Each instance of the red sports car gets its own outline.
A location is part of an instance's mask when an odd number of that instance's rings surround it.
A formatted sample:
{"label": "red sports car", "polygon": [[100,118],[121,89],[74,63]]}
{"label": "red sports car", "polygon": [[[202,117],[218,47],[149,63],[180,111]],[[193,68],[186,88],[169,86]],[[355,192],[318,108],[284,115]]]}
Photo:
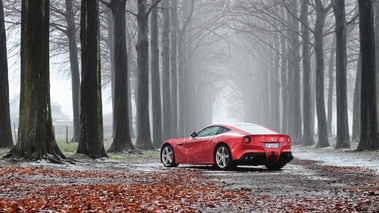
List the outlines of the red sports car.
{"label": "red sports car", "polygon": [[160,159],[164,166],[169,167],[175,167],[179,164],[193,164],[214,165],[217,169],[226,170],[234,168],[238,165],[264,165],[271,170],[279,170],[293,159],[291,148],[291,140],[289,135],[285,134],[280,134],[263,126],[249,123],[241,123],[232,125],[220,124],[216,124],[208,126],[197,132],[193,132],[190,137],[182,138],[176,138],[170,139],[164,142],[161,148]]}

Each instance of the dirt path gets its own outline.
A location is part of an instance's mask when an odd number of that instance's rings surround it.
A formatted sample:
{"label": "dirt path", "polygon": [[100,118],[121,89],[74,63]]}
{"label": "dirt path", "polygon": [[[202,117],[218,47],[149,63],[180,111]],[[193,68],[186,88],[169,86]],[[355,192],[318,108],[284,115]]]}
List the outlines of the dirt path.
{"label": "dirt path", "polygon": [[[166,168],[161,165],[158,152],[148,157],[143,155],[130,162],[111,160],[83,161],[77,165],[54,165],[43,162],[35,163],[20,163],[14,164],[0,159],[0,208],[0,212],[41,212],[45,211],[56,212],[96,212],[100,211],[125,212],[278,212],[349,212],[353,211],[372,212],[379,212],[379,179],[377,173],[369,167],[347,166],[341,167],[330,165],[319,160],[308,159],[304,152],[310,152],[310,157],[314,158],[312,149],[302,150],[295,147],[295,151],[303,153],[300,158],[296,158],[280,171],[269,171],[263,167],[239,167],[234,171],[218,171],[206,166],[197,166],[181,165],[177,168]],[[338,155],[341,162],[351,158],[352,153],[342,153]],[[367,161],[375,163],[375,158]],[[326,155],[334,156],[332,152]]]}

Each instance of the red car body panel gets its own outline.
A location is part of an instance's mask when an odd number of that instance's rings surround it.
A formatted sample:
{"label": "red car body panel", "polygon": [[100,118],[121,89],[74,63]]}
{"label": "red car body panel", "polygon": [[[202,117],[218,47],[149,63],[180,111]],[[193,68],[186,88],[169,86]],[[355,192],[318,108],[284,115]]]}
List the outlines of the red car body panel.
{"label": "red car body panel", "polygon": [[[284,165],[292,160],[291,145],[291,140],[289,135],[285,134],[281,134],[259,125],[255,125],[258,127],[267,129],[268,133],[260,134],[252,134],[237,127],[232,125],[219,124],[215,124],[207,127],[218,126],[229,129],[230,131],[212,136],[200,137],[172,138],[166,141],[162,146],[169,144],[171,145],[175,154],[175,164],[196,164],[213,165],[215,164],[214,155],[216,147],[220,144],[226,144],[230,150],[232,159],[235,162],[239,165],[262,165],[275,164],[282,160]],[[243,142],[246,137],[250,139],[249,143]]]}

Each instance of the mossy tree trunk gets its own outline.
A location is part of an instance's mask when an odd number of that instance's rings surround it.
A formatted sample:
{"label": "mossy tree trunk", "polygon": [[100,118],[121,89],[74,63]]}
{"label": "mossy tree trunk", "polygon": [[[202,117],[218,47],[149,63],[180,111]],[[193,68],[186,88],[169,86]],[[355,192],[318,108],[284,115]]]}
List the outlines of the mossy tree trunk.
{"label": "mossy tree trunk", "polygon": [[12,138],[11,124],[10,120],[9,97],[8,69],[7,57],[6,38],[4,19],[4,15],[3,6],[2,0],[0,0],[0,110],[1,108],[0,115],[0,148],[13,148],[14,146]]}
{"label": "mossy tree trunk", "polygon": [[81,50],[82,68],[82,79],[80,91],[81,96],[80,103],[81,110],[80,115],[80,138],[77,153],[84,154],[92,158],[97,158],[108,157],[105,151],[103,141],[103,126],[102,107],[101,84],[100,47],[99,22],[99,0],[92,0],[90,1],[81,1],[81,30],[80,34],[82,51]]}
{"label": "mossy tree trunk", "polygon": [[18,142],[6,157],[21,158],[29,160],[38,160],[43,158],[51,160],[55,162],[66,158],[60,150],[55,140],[52,122],[50,100],[49,65],[49,0],[38,0],[32,1],[22,0],[21,28],[21,84],[20,105]]}

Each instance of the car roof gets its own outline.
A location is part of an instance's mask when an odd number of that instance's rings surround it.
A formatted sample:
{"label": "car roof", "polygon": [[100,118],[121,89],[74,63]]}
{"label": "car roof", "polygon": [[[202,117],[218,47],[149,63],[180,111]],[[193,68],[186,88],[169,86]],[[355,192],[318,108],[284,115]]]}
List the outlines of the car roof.
{"label": "car roof", "polygon": [[253,123],[229,123],[231,124],[225,123],[221,123],[217,124],[210,125],[212,126],[222,126],[231,129],[232,131],[241,132],[241,131],[244,132],[251,134],[277,134],[279,133],[266,127],[262,125]]}

